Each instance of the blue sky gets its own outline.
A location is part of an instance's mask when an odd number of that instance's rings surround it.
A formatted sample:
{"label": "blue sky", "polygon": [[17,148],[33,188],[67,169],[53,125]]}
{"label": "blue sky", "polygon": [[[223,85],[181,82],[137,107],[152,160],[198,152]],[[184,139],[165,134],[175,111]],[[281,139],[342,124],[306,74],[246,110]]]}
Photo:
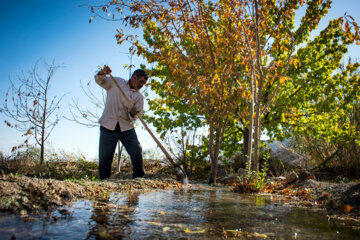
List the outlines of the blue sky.
{"label": "blue sky", "polygon": [[[80,103],[85,107],[89,106],[89,101],[80,88],[80,81],[86,83],[93,80],[93,76],[100,65],[108,64],[113,70],[113,74],[128,79],[128,72],[123,66],[129,62],[127,46],[119,46],[116,42],[114,36],[121,23],[117,22],[105,21],[96,17],[90,25],[89,20],[92,15],[88,7],[78,7],[82,4],[92,4],[97,5],[107,1],[71,0],[20,0],[16,1],[3,1],[2,6],[2,12],[0,16],[0,55],[0,102],[4,101],[6,92],[10,86],[9,78],[15,82],[22,70],[27,71],[32,68],[36,61],[40,59],[50,62],[54,60],[65,67],[58,70],[54,77],[50,93],[56,95],[67,94],[62,103],[62,111],[65,115],[69,115],[68,106],[72,99],[79,99]],[[89,160],[97,157],[99,128],[87,128],[66,120],[62,120],[52,134],[49,143],[50,147],[56,150],[64,150],[68,152],[83,153]],[[327,16],[321,23],[319,29],[321,29],[327,25],[328,20],[340,17],[346,12],[353,16],[358,23],[360,23],[360,0],[335,0]],[[22,143],[20,135],[16,130],[9,128],[4,124],[5,116],[0,113],[0,150],[7,155],[12,146]],[[154,149],[155,145],[148,134],[138,126],[137,130],[139,139],[144,149]],[[360,58],[359,46],[352,46],[349,51],[349,56]],[[140,58],[134,56],[133,63],[137,69],[142,64],[147,64]],[[96,85],[93,90],[97,91]]]}
{"label": "blue sky", "polygon": [[[129,72],[122,67],[129,62],[129,56],[123,53],[128,52],[128,47],[119,46],[115,39],[116,30],[120,23],[105,21],[95,17],[90,25],[89,20],[93,16],[87,7],[79,7],[79,5],[91,3],[96,5],[102,1],[40,0],[32,1],[23,0],[4,2],[3,12],[0,16],[0,28],[4,30],[0,34],[0,51],[1,55],[0,62],[0,102],[4,101],[6,92],[10,86],[9,78],[15,83],[22,70],[26,72],[40,59],[39,68],[43,66],[41,61],[45,60],[50,63],[53,59],[64,67],[57,70],[52,81],[50,92],[51,96],[67,93],[62,102],[62,111],[65,115],[69,114],[68,105],[72,99],[79,99],[81,105],[85,108],[91,108],[86,97],[80,87],[80,80],[84,83],[93,81],[93,77],[99,66],[106,64],[113,68],[113,75],[120,76],[127,79]],[[70,121],[62,120],[53,132],[49,140],[50,147],[56,150],[63,150],[67,152],[82,153],[89,159],[97,158],[99,128],[87,128]],[[6,126],[4,122],[5,116],[0,113],[0,150],[7,155],[12,147],[23,141],[17,131]],[[151,138],[139,127],[138,132],[141,143],[145,149],[154,147]],[[137,69],[143,62],[141,58],[133,57],[133,63]],[[93,83],[93,90],[100,92],[100,88]]]}

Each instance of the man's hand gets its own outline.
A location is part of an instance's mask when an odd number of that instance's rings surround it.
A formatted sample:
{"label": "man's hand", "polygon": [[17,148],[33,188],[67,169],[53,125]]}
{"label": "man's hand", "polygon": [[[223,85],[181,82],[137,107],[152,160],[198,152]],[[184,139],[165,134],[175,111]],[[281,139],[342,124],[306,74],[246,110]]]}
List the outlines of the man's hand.
{"label": "man's hand", "polygon": [[101,75],[107,75],[111,73],[112,71],[109,66],[105,65],[104,65],[103,69],[102,69],[96,74]]}
{"label": "man's hand", "polygon": [[130,111],[130,115],[133,117],[136,117],[134,116],[140,112],[135,108],[135,107],[134,105]]}

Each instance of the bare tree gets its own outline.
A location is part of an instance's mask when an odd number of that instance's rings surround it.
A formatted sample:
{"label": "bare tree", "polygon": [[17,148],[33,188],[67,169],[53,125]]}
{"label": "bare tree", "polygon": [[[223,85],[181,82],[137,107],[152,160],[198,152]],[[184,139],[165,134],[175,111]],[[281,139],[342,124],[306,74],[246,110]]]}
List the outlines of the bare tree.
{"label": "bare tree", "polygon": [[[45,164],[44,153],[45,143],[48,139],[51,133],[62,117],[59,111],[60,107],[60,103],[64,95],[59,98],[56,96],[50,98],[49,93],[50,83],[56,71],[60,66],[55,64],[54,59],[51,64],[44,62],[47,73],[45,79],[39,72],[38,65],[39,61],[37,61],[33,68],[26,73],[22,71],[22,75],[18,77],[19,84],[15,85],[10,79],[11,85],[10,89],[7,91],[5,100],[2,104],[3,107],[0,110],[10,119],[16,123],[13,124],[5,120],[5,123],[10,127],[14,128],[20,132],[27,138],[23,144],[27,144],[29,139],[33,137],[38,145],[40,146],[40,163]],[[12,151],[14,151],[23,145],[12,148]]]}
{"label": "bare tree", "polygon": [[64,117],[68,120],[73,121],[79,124],[90,128],[99,126],[98,121],[105,106],[105,102],[106,96],[104,90],[101,90],[101,96],[98,96],[91,88],[91,80],[85,86],[80,80],[80,84],[82,91],[83,91],[94,108],[95,109],[90,109],[82,107],[79,103],[79,99],[72,99],[72,103],[69,105],[69,109],[71,116],[70,118]]}

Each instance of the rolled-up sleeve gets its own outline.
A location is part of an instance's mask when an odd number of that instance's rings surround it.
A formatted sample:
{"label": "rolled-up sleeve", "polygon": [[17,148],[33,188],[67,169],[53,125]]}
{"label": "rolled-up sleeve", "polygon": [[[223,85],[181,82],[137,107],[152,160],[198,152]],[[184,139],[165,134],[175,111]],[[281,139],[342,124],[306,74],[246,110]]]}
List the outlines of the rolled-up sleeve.
{"label": "rolled-up sleeve", "polygon": [[95,75],[94,78],[95,78],[95,82],[107,91],[111,89],[112,87],[112,82],[109,76],[103,75]]}

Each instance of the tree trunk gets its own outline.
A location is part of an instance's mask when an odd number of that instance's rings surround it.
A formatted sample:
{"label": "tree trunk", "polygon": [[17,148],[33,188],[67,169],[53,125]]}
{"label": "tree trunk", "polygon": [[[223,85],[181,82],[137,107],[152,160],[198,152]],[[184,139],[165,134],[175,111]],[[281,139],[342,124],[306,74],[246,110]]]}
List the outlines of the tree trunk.
{"label": "tree trunk", "polygon": [[211,159],[211,166],[209,180],[208,179],[208,184],[216,184],[217,173],[218,167],[218,163],[217,158],[210,157]]}
{"label": "tree trunk", "polygon": [[43,122],[42,129],[40,143],[40,164],[43,165],[45,164],[44,154],[45,142],[45,118]]}
{"label": "tree trunk", "polygon": [[41,144],[40,150],[41,148],[40,153],[40,164],[43,165],[45,164],[44,153],[44,142],[42,139]]}
{"label": "tree trunk", "polygon": [[260,146],[260,135],[261,131],[260,130],[261,124],[261,120],[260,116],[256,116],[255,123],[254,143],[254,153],[253,166],[253,170],[257,172],[259,171],[259,164]]}
{"label": "tree trunk", "polygon": [[258,92],[258,94],[256,98],[256,109],[254,137],[254,168],[253,166],[254,171],[258,172],[259,170],[259,143],[261,130],[261,102],[262,98],[263,80],[263,75],[261,65],[261,52],[260,47],[259,32],[259,28],[258,9],[257,0],[255,0],[255,9],[256,25],[255,30],[256,28],[256,36],[255,34],[256,42],[256,58],[257,68],[259,76],[258,87],[257,86]]}
{"label": "tree trunk", "polygon": [[[249,173],[252,168],[252,150],[253,130],[253,125],[254,105],[254,100],[256,93],[255,94],[256,81],[254,81],[255,79],[254,66],[252,66],[252,73],[253,77],[250,81],[251,98],[250,103],[250,115],[248,131],[247,138],[247,150],[246,154],[247,160],[247,169]],[[245,139],[245,134],[244,136],[244,141]]]}
{"label": "tree trunk", "polygon": [[[209,143],[209,151],[211,162],[210,176],[209,177],[208,184],[216,184],[217,173],[218,167],[218,157],[220,148],[221,134],[222,136],[221,129],[218,125],[215,131],[214,128],[214,124],[212,121],[210,124]],[[214,145],[214,130],[215,132],[215,146]]]}
{"label": "tree trunk", "polygon": [[249,141],[249,135],[250,131],[249,128],[244,128],[246,129],[242,130],[243,138],[243,154],[244,156],[243,161],[244,159],[246,163],[249,164],[249,154],[248,156],[249,150],[249,146],[250,148]]}

